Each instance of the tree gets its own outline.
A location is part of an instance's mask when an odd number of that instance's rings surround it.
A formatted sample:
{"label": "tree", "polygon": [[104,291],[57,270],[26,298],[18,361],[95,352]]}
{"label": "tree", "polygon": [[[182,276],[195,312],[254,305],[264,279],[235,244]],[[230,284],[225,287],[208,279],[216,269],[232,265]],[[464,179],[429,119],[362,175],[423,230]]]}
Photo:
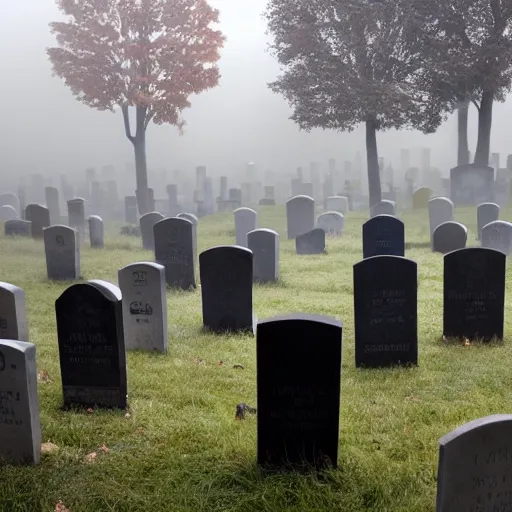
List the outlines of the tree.
{"label": "tree", "polygon": [[[141,214],[148,213],[149,203],[146,154],[146,130],[152,121],[156,124],[168,123],[177,127],[181,132],[185,123],[181,112],[190,106],[189,96],[217,86],[220,75],[216,65],[224,39],[223,35],[212,27],[218,20],[218,11],[209,6],[206,0],[56,0],[60,10],[68,17],[67,21],[50,23],[51,31],[56,35],[58,46],[47,50],[55,74],[64,80],[78,100],[93,108],[114,111],[117,106],[122,112],[126,136],[133,145],[135,155],[138,208]],[[129,107],[135,108],[135,134],[130,129]]]}
{"label": "tree", "polygon": [[381,200],[381,193],[376,132],[380,129],[412,127],[431,133],[440,123],[443,117],[435,102],[429,101],[427,92],[421,90],[422,42],[417,36],[418,27],[407,6],[408,2],[399,0],[270,0],[266,14],[270,34],[275,38],[270,47],[282,67],[282,74],[270,86],[273,91],[283,95],[293,109],[292,119],[304,130],[319,128],[351,132],[358,124],[365,123],[370,206]]}

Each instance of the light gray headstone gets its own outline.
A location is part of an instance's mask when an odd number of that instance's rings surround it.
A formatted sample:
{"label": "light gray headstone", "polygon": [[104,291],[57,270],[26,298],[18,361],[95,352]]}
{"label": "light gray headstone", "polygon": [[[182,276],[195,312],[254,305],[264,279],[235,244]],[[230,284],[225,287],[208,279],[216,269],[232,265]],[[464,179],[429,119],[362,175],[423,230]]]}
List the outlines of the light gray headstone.
{"label": "light gray headstone", "polygon": [[41,433],[37,387],[36,348],[33,344],[21,341],[9,340],[0,340],[0,458],[9,463],[18,464],[36,464],[40,463],[41,441]]}
{"label": "light gray headstone", "polygon": [[0,282],[0,339],[7,339],[24,341],[29,339],[28,334],[28,326],[26,312],[26,303],[24,290],[12,284],[4,282]]}
{"label": "light gray headstone", "polygon": [[477,164],[468,164],[453,168],[450,172],[450,197],[456,206],[475,206],[481,203],[494,201],[494,168],[486,166],[481,166]]}
{"label": "light gray headstone", "polygon": [[258,229],[258,213],[252,209],[243,207],[233,211],[234,215],[236,234],[236,245],[243,247],[248,247],[247,234],[251,231]]}
{"label": "light gray headstone", "polygon": [[478,232],[477,239],[480,240],[483,227],[490,223],[498,220],[500,212],[500,206],[495,203],[483,203],[477,206],[477,226]]}
{"label": "light gray headstone", "polygon": [[13,207],[9,205],[5,205],[0,207],[0,222],[5,222],[11,220],[16,220],[18,219],[18,215],[14,207]]}
{"label": "light gray headstone", "polygon": [[253,253],[253,281],[263,283],[275,282],[279,280],[279,236],[276,231],[269,229],[256,229],[247,234],[248,247]]}
{"label": "light gray headstone", "polygon": [[437,227],[444,222],[453,221],[454,215],[454,205],[452,201],[445,197],[437,197],[429,200],[428,204],[430,228],[430,233],[431,241],[434,232]]}
{"label": "light gray headstone", "polygon": [[89,228],[89,232],[91,247],[96,248],[104,248],[104,225],[103,221],[101,217],[96,215],[91,215],[88,220]]}
{"label": "light gray headstone", "polygon": [[161,220],[165,217],[163,215],[157,212],[150,212],[140,217],[139,222],[140,222],[140,226],[142,241],[143,248],[145,249],[154,251],[154,234],[153,229],[155,224]]}
{"label": "light gray headstone", "polygon": [[61,224],[60,214],[59,191],[56,187],[45,187],[45,195],[46,205],[49,210],[50,214],[50,221],[52,225]]}
{"label": "light gray headstone", "polygon": [[440,439],[439,444],[439,462],[438,467],[436,512],[477,512],[506,511],[512,508],[512,415],[494,415],[472,421],[459,427]]}
{"label": "light gray headstone", "polygon": [[293,239],[302,234],[309,232],[315,228],[315,203],[314,199],[308,196],[301,195],[293,197],[286,202],[287,230],[288,239]]}
{"label": "light gray headstone", "polygon": [[57,280],[76,280],[80,278],[80,255],[78,234],[76,230],[67,226],[57,225],[44,229],[44,240],[47,268],[47,273],[48,279]]}
{"label": "light gray headstone", "polygon": [[349,202],[347,197],[343,196],[332,196],[327,199],[327,210],[329,211],[338,212],[345,215],[349,210]]}
{"label": "light gray headstone", "polygon": [[77,230],[82,236],[85,232],[85,200],[82,198],[74,198],[68,201],[67,200],[69,222],[69,226]]}
{"label": "light gray headstone", "polygon": [[0,206],[8,205],[13,207],[15,210],[17,214],[17,219],[21,215],[20,202],[16,194],[12,193],[3,193],[5,194],[0,194]]}
{"label": "light gray headstone", "polygon": [[191,213],[181,213],[177,215],[178,218],[182,218],[190,221],[193,225],[193,231],[192,229],[193,237],[194,262],[197,265],[197,232],[198,228],[199,220],[197,216]]}
{"label": "light gray headstone", "polygon": [[512,223],[503,221],[494,221],[484,226],[481,233],[481,246],[483,247],[497,250],[508,256],[510,254],[512,247]]}
{"label": "light gray headstone", "polygon": [[150,262],[138,262],[120,269],[118,273],[119,285],[122,295],[124,332],[125,336],[125,346],[127,350],[137,350],[156,351],[166,353],[168,341],[167,330],[167,315],[165,269],[162,265]]}
{"label": "light gray headstone", "polygon": [[389,200],[383,200],[373,206],[372,206],[370,214],[372,218],[378,215],[388,215],[395,216],[396,212],[396,202]]}
{"label": "light gray headstone", "polygon": [[32,236],[32,222],[23,220],[10,220],[5,222],[4,227],[4,234],[7,236],[24,236],[28,237]]}
{"label": "light gray headstone", "polygon": [[317,221],[317,227],[323,229],[328,235],[335,236],[341,236],[344,224],[344,216],[340,213],[336,211],[332,211],[321,214],[318,218]]}

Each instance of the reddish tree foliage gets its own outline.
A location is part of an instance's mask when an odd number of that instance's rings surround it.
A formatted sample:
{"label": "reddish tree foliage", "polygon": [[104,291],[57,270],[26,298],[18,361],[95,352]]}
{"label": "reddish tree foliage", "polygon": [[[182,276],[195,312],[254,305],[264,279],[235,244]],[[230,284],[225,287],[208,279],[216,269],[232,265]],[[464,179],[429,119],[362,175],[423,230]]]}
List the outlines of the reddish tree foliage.
{"label": "reddish tree foliage", "polygon": [[[141,213],[148,212],[147,175],[145,145],[145,132],[151,120],[157,124],[168,123],[175,126],[181,131],[184,125],[182,111],[190,106],[189,96],[217,86],[220,75],[216,64],[225,37],[212,27],[218,22],[218,12],[204,0],[57,0],[58,7],[70,18],[64,22],[55,22],[50,25],[59,46],[47,50],[55,74],[64,80],[78,100],[99,110],[114,110],[117,105],[122,110],[127,138],[134,144],[137,176],[137,196]],[[136,134],[131,133],[128,107],[136,107]]]}

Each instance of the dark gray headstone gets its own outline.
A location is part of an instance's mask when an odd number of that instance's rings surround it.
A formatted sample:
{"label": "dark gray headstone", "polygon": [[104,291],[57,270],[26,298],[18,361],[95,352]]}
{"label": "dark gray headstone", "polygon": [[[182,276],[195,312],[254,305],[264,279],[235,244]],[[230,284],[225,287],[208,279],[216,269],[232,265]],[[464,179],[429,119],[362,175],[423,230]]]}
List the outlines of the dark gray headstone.
{"label": "dark gray headstone", "polygon": [[432,251],[444,254],[460,249],[466,248],[467,238],[467,229],[463,224],[453,221],[448,221],[438,226],[434,231],[432,238]]}
{"label": "dark gray headstone", "polygon": [[372,218],[363,224],[362,230],[363,246],[363,258],[385,255],[400,256],[404,256],[405,252],[405,230],[403,222],[395,217],[390,215],[379,215]]}
{"label": "dark gray headstone", "polygon": [[104,281],[94,281],[73,285],[63,292],[56,302],[57,329],[61,371],[65,407],[75,405],[89,407],[126,408],[127,390],[126,367],[121,292],[116,286]]}
{"label": "dark gray headstone", "polygon": [[167,315],[165,269],[161,264],[147,262],[138,262],[127,266],[119,270],[118,277],[123,303],[123,319],[125,338],[125,346],[127,350],[138,350],[167,352]]}
{"label": "dark gray headstone", "polygon": [[154,251],[154,225],[158,222],[164,219],[164,216],[157,212],[151,212],[141,216],[139,220],[142,240],[143,249],[150,250]]}
{"label": "dark gray headstone", "polygon": [[193,225],[193,236],[194,258],[194,262],[196,265],[197,261],[197,232],[198,228],[199,220],[197,216],[191,213],[181,213],[176,216],[179,218],[185,219],[190,221]]}
{"label": "dark gray headstone", "polygon": [[155,258],[156,262],[165,267],[165,271],[166,281],[169,286],[186,290],[196,287],[194,254],[193,235],[193,225],[189,220],[182,218],[168,218],[160,221],[154,225]]}
{"label": "dark gray headstone", "polygon": [[0,339],[5,339],[25,341],[29,339],[28,334],[28,325],[27,320],[25,294],[23,289],[9,283],[4,282],[0,282]]}
{"label": "dark gray headstone", "polygon": [[68,220],[69,226],[77,230],[82,236],[85,232],[85,202],[83,198],[75,198],[67,201],[68,213]]}
{"label": "dark gray headstone", "polygon": [[102,218],[96,215],[91,215],[88,220],[89,228],[90,243],[92,248],[104,248],[104,224]]}
{"label": "dark gray headstone", "polygon": [[503,221],[494,221],[484,226],[481,232],[481,246],[483,247],[497,250],[508,256],[512,249],[512,223]]}
{"label": "dark gray headstone", "polygon": [[313,198],[306,196],[295,196],[288,200],[286,204],[287,226],[287,231],[288,239],[296,238],[297,236],[308,232],[315,228],[315,203]]}
{"label": "dark gray headstone", "polygon": [[5,206],[0,206],[0,222],[5,222],[11,220],[16,220],[18,219],[18,215],[14,207],[13,207],[9,205],[3,205]]}
{"label": "dark gray headstone", "polygon": [[253,301],[252,296],[253,268],[253,253],[248,249],[237,246],[219,246],[207,250],[199,255],[203,317],[204,328],[220,333],[227,331],[254,331]]}
{"label": "dark gray headstone", "polygon": [[396,212],[396,205],[393,201],[387,200],[383,200],[378,203],[372,206],[370,214],[371,218],[381,215],[395,216]]}
{"label": "dark gray headstone", "polygon": [[80,278],[80,254],[78,234],[76,230],[66,226],[57,225],[44,229],[44,240],[47,270],[47,278],[53,280],[76,280]]}
{"label": "dark gray headstone", "polygon": [[365,259],[354,266],[354,303],[355,325],[355,347],[356,367],[381,367],[397,365],[418,364],[417,311],[417,264],[413,261],[397,256],[377,256]]}
{"label": "dark gray headstone", "polygon": [[243,207],[245,208],[240,208],[234,211],[234,215],[236,235],[236,245],[243,247],[247,247],[247,234],[251,231],[258,229],[258,213],[252,209]]}
{"label": "dark gray headstone", "polygon": [[45,207],[41,205],[37,204],[28,204],[25,210],[25,220],[29,221],[31,222],[32,236],[33,238],[38,239],[43,238],[43,229],[50,226],[50,215],[49,210]]}
{"label": "dark gray headstone", "polygon": [[278,233],[270,229],[258,229],[247,233],[248,247],[253,252],[253,278],[254,282],[264,283],[275,282],[279,280],[279,237]]}
{"label": "dark gray headstone", "polygon": [[468,248],[447,254],[444,258],[444,306],[443,311],[444,321],[443,333],[446,337],[476,339],[481,339],[488,341],[495,337],[499,339],[503,338],[504,319],[505,277],[506,256],[502,253],[491,249],[479,248]]}
{"label": "dark gray headstone", "polygon": [[20,341],[0,339],[0,459],[10,464],[36,464],[40,463],[41,443],[41,432],[37,386],[36,347],[32,344]]}
{"label": "dark gray headstone", "polygon": [[511,509],[512,501],[512,432],[512,415],[494,415],[472,421],[459,427],[440,439],[439,444],[439,463],[438,467],[436,512],[504,512]]}
{"label": "dark gray headstone", "polygon": [[295,240],[296,244],[296,253],[300,255],[307,255],[322,254],[326,252],[325,246],[326,246],[325,242],[326,234],[324,230],[320,228],[316,228],[312,230],[297,236]]}
{"label": "dark gray headstone", "polygon": [[500,206],[495,203],[483,203],[477,206],[477,218],[478,240],[482,239],[481,238],[481,234],[483,227],[490,223],[498,220],[500,212]]}
{"label": "dark gray headstone", "polygon": [[59,192],[57,188],[53,187],[45,187],[45,195],[46,205],[50,213],[50,219],[51,225],[61,224],[60,213]]}
{"label": "dark gray headstone", "polygon": [[339,429],[340,385],[342,350],[342,323],[334,319],[313,315],[293,314],[258,322],[257,331],[257,443],[258,465],[280,466],[284,468],[304,465],[320,467],[326,465],[337,466]]}
{"label": "dark gray headstone", "polygon": [[445,222],[453,221],[454,217],[454,204],[450,199],[443,197],[436,197],[428,201],[429,218],[431,243],[432,242],[433,234],[437,227]]}
{"label": "dark gray headstone", "polygon": [[318,218],[317,221],[317,227],[324,230],[327,235],[334,236],[341,236],[344,224],[344,216],[340,213],[336,211],[332,211],[321,214]]}
{"label": "dark gray headstone", "polygon": [[481,166],[477,164],[468,164],[452,168],[450,174],[450,196],[456,207],[463,206],[474,206],[486,202],[492,202],[494,199],[494,168],[486,166]]}
{"label": "dark gray headstone", "polygon": [[30,221],[22,220],[11,220],[5,222],[4,227],[4,232],[5,236],[24,236],[28,237],[32,236],[32,224]]}

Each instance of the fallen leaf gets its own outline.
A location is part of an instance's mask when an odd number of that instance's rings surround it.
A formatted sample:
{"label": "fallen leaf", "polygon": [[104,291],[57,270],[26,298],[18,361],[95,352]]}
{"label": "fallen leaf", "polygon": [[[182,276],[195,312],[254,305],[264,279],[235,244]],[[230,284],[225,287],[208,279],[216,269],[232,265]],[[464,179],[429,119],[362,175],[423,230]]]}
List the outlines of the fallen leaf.
{"label": "fallen leaf", "polygon": [[145,433],[145,429],[142,427],[138,427],[135,432],[135,433],[139,435],[143,435]]}
{"label": "fallen leaf", "polygon": [[94,411],[92,408],[88,408],[87,411],[87,413],[93,413]]}
{"label": "fallen leaf", "polygon": [[194,359],[194,363],[197,364],[205,364],[205,363],[204,359],[197,357]]}
{"label": "fallen leaf", "polygon": [[104,453],[107,453],[111,450],[103,443],[99,449]]}
{"label": "fallen leaf", "polygon": [[55,507],[55,512],[70,512],[70,510],[63,504],[61,500],[59,500]]}
{"label": "fallen leaf", "polygon": [[86,461],[89,462],[93,462],[97,457],[97,453],[95,452],[90,452],[86,457]]}
{"label": "fallen leaf", "polygon": [[218,364],[218,366],[223,366],[224,363],[221,359]]}
{"label": "fallen leaf", "polygon": [[241,364],[234,364],[233,367],[233,369],[239,369],[243,370],[244,368],[245,367]]}
{"label": "fallen leaf", "polygon": [[470,346],[472,345],[470,340],[468,338],[464,338],[464,340],[463,345],[466,346]]}
{"label": "fallen leaf", "polygon": [[58,450],[58,446],[50,442],[46,442],[48,443],[42,443],[41,446],[41,453],[46,454],[51,453],[57,450]]}
{"label": "fallen leaf", "polygon": [[124,417],[127,419],[131,418],[131,414],[127,412]]}
{"label": "fallen leaf", "polygon": [[443,342],[447,342],[448,341],[446,336],[444,334],[442,340],[443,338]]}
{"label": "fallen leaf", "polygon": [[49,374],[47,370],[44,369],[40,371],[38,375],[38,380],[41,382],[47,383],[50,382]]}

